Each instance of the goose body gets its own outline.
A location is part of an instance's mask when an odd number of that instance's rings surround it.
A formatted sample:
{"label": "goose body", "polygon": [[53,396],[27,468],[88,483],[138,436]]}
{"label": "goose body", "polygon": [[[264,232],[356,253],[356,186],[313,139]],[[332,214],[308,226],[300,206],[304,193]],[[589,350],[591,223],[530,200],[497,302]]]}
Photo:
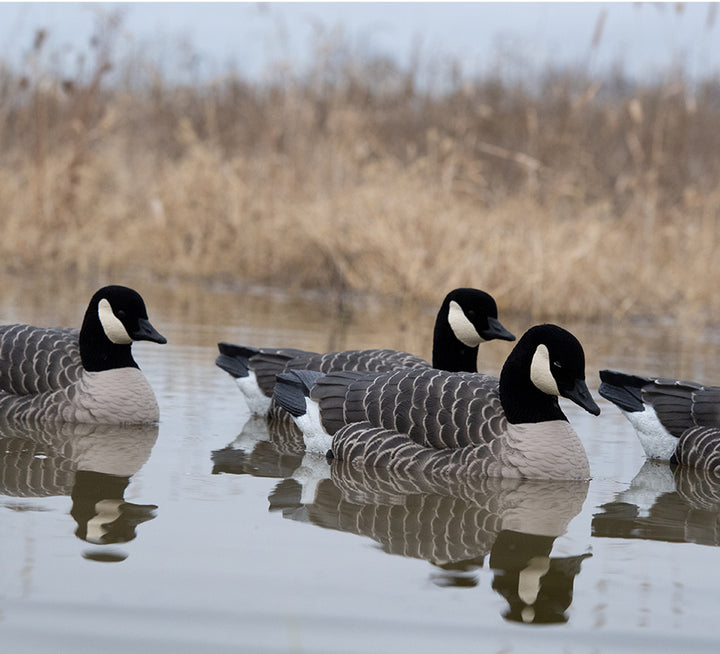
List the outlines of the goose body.
{"label": "goose body", "polygon": [[619,408],[634,428],[647,457],[652,460],[662,460],[698,468],[720,470],[720,386],[707,386],[685,381],[644,377],[603,369],[600,373],[601,384],[598,393]]}
{"label": "goose body", "polygon": [[150,385],[132,357],[131,348],[132,341],[143,340],[165,343],[166,339],[157,332],[148,320],[144,302],[136,291],[122,286],[107,286],[95,293],[89,304],[80,330],[68,328],[47,328],[24,325],[0,326],[0,411],[9,420],[111,424],[144,424],[157,422],[159,418],[157,401]]}
{"label": "goose body", "polygon": [[514,336],[504,328],[497,318],[497,307],[493,298],[485,292],[470,288],[459,288],[450,292],[445,298],[437,315],[434,330],[432,363],[410,353],[387,349],[352,350],[339,352],[319,353],[289,348],[255,348],[227,343],[218,343],[220,355],[216,358],[216,365],[234,377],[252,413],[265,416],[270,407],[277,374],[289,370],[314,370],[326,373],[337,371],[358,371],[387,372],[398,369],[425,369],[433,367],[456,372],[461,371],[474,372],[477,368],[477,353],[480,342],[495,339],[514,340]]}
{"label": "goose body", "polygon": [[571,333],[554,325],[538,325],[525,333],[508,357],[499,379],[478,373],[450,372],[430,368],[382,373],[340,372],[325,374],[309,371],[292,371],[279,375],[274,394],[277,403],[293,415],[304,435],[307,449],[329,449],[333,457],[361,464],[407,471],[431,469],[448,476],[485,475],[489,476],[558,479],[588,479],[591,473],[583,445],[558,405],[560,394],[596,415],[600,412],[585,384],[583,348]]}

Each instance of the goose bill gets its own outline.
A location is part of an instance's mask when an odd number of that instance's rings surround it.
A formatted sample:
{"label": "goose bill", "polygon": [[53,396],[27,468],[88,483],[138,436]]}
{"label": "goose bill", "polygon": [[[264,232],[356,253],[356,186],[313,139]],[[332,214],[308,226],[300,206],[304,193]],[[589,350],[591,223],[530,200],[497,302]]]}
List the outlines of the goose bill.
{"label": "goose bill", "polygon": [[502,325],[498,319],[489,316],[487,320],[488,322],[488,327],[480,333],[484,340],[497,339],[511,341],[515,341],[515,336]]}
{"label": "goose bill", "polygon": [[562,390],[561,395],[572,401],[593,415],[600,415],[600,409],[593,399],[588,388],[587,387],[585,381],[581,379],[577,379],[573,388],[569,390],[563,391]]}
{"label": "goose bill", "polygon": [[145,340],[155,342],[161,344],[167,344],[167,339],[158,332],[147,319],[140,318],[138,322],[137,328],[130,333],[131,338],[136,341]]}

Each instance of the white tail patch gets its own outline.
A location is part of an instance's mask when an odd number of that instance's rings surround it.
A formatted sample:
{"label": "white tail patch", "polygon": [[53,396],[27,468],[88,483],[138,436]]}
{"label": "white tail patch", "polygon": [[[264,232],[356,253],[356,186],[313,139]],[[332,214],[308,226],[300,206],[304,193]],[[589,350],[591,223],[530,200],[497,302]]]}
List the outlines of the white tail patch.
{"label": "white tail patch", "polygon": [[257,383],[257,378],[254,371],[249,370],[247,376],[243,377],[239,377],[235,379],[236,383],[244,397],[251,414],[265,417],[271,405],[271,399],[264,394]]}
{"label": "white tail patch", "polygon": [[477,347],[483,339],[482,339],[475,327],[467,317],[459,304],[455,301],[451,301],[449,306],[448,321],[451,328],[456,337],[465,345],[469,347]]}
{"label": "white tail patch", "polygon": [[669,461],[678,444],[679,439],[673,436],[665,429],[652,406],[646,405],[644,411],[628,412],[621,409],[622,412],[634,428],[647,457],[652,460]]}
{"label": "white tail patch", "polygon": [[100,322],[106,335],[110,341],[116,344],[127,344],[131,343],[133,339],[129,335],[125,327],[115,314],[108,300],[104,298],[100,300],[98,307],[98,314]]}
{"label": "white tail patch", "polygon": [[331,449],[332,443],[332,436],[328,435],[323,426],[320,415],[319,406],[316,402],[306,397],[306,413],[293,419],[303,433],[303,437],[305,444],[306,452],[311,452],[325,454]]}
{"label": "white tail patch", "polygon": [[559,390],[550,368],[550,362],[548,349],[544,344],[540,344],[537,348],[532,360],[530,368],[530,377],[533,384],[541,391],[549,395],[559,396]]}

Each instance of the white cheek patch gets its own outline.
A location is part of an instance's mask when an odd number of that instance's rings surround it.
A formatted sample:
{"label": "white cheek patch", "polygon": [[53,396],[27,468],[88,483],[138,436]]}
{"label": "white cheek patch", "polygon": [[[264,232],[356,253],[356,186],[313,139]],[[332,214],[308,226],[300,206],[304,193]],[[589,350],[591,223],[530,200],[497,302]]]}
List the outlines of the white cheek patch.
{"label": "white cheek patch", "polygon": [[448,321],[451,328],[456,337],[465,345],[469,347],[475,347],[479,345],[482,340],[475,327],[466,316],[458,303],[452,300],[449,306]]}
{"label": "white cheek patch", "polygon": [[559,390],[556,381],[552,375],[550,368],[550,362],[548,349],[544,344],[540,344],[537,348],[532,360],[530,368],[530,378],[533,384],[541,391],[549,395],[559,396]]}
{"label": "white cheek patch", "polygon": [[526,567],[520,571],[518,581],[518,594],[521,600],[528,606],[535,604],[541,589],[541,580],[550,569],[550,558],[546,556],[539,556],[531,558]]}
{"label": "white cheek patch", "polygon": [[103,298],[99,303],[98,308],[98,314],[100,322],[106,335],[110,341],[116,344],[128,344],[133,341],[121,321],[116,317],[108,300]]}

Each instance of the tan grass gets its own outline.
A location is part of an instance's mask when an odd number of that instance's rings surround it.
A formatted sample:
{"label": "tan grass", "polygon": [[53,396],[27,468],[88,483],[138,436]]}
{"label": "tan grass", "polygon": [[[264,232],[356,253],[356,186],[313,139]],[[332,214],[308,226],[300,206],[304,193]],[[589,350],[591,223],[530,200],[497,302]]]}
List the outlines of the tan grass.
{"label": "tan grass", "polygon": [[0,71],[0,205],[3,211],[0,268],[4,272],[40,271],[88,276],[140,270],[155,277],[260,282],[292,289],[316,288],[433,302],[449,288],[470,284],[492,292],[504,311],[522,312],[533,318],[616,318],[631,315],[689,315],[704,321],[718,320],[718,221],[720,214],[720,99],[715,82],[694,88],[677,79],[650,87],[626,89],[616,80],[591,80],[579,73],[548,74],[537,93],[490,78],[435,96],[415,90],[417,73],[352,64],[334,66],[335,76],[323,76],[331,62],[319,61],[317,76],[253,86],[234,76],[197,88],[176,88],[135,62],[113,86],[108,80],[110,54],[104,49],[87,77],[62,81],[41,67],[29,75]]}

